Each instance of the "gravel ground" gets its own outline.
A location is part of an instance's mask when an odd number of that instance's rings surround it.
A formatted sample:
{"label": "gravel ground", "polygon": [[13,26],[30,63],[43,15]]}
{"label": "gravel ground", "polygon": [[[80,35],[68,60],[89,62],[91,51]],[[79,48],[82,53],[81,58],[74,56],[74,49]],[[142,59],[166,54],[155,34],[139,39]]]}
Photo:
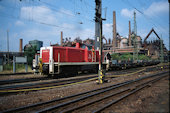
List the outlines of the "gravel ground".
{"label": "gravel ground", "polygon": [[106,112],[110,112],[110,113],[114,111],[115,112],[147,112],[156,113],[154,112],[168,113],[169,111],[169,77],[167,77],[162,79],[158,82],[154,83],[151,87],[145,88],[146,89],[140,91],[135,94],[135,96],[131,96],[116,104],[111,106]]}
{"label": "gravel ground", "polygon": [[[0,111],[27,105],[35,103],[40,102],[51,100],[57,98],[61,98],[65,96],[76,94],[78,93],[87,91],[103,87],[110,86],[108,85],[119,83],[128,80],[136,79],[137,78],[151,74],[151,72],[142,72],[136,75],[135,75],[120,77],[109,79],[111,81],[108,83],[106,83],[98,85],[95,81],[93,81],[86,83],[69,86],[60,88],[51,89],[38,91],[30,92],[19,93],[14,95],[2,96],[0,98]],[[160,96],[161,97],[162,97],[166,96],[165,100],[168,99],[169,101],[169,97],[167,97],[167,93],[169,96],[169,79],[164,80],[164,82],[159,82],[163,84],[156,87],[150,88],[151,89],[146,89],[140,93],[137,93],[135,97],[136,98],[130,98],[124,102],[123,102],[121,106],[117,106],[114,110],[116,109],[116,112],[138,112],[152,111],[157,109],[154,109],[155,105],[154,103],[157,102],[156,106],[159,106],[160,103],[156,101],[161,101],[164,102],[164,99],[160,100],[158,100]],[[153,103],[150,109],[148,106],[149,103]],[[166,112],[170,111],[168,110],[170,109],[165,109]],[[110,108],[111,110],[112,112],[112,108]],[[148,107],[147,108],[147,109],[144,108]]]}
{"label": "gravel ground", "polygon": [[[0,75],[0,80],[7,80],[18,79],[31,78],[46,77],[47,75],[33,74],[21,74],[19,75]],[[121,70],[121,73],[126,73],[130,71],[131,74],[131,71],[139,70],[143,68],[144,67],[136,67],[138,68],[134,68],[123,70]],[[120,70],[116,70],[112,71],[109,71],[109,73],[112,73],[119,74]],[[79,76],[81,76],[85,75],[85,76],[88,74],[81,74],[80,72]],[[146,66],[149,67],[153,67],[151,66]]]}
{"label": "gravel ground", "polygon": [[24,75],[20,74],[22,75],[2,75],[0,76],[0,80],[9,80],[20,79],[31,78],[35,78],[44,77],[44,75],[37,74],[37,75],[32,74],[28,74]]}
{"label": "gravel ground", "polygon": [[[10,80],[19,79],[32,78],[46,77],[47,77],[47,75],[33,74],[25,74],[27,75],[22,74],[20,75],[0,75],[0,80]],[[134,69],[129,69],[128,70],[124,70],[120,71],[123,73],[127,73],[127,71],[131,71],[136,70]],[[108,73],[115,73],[116,74],[120,72],[116,70],[117,71],[111,71]],[[81,74],[78,76],[87,76],[87,74]],[[135,69],[140,70],[140,69],[144,67],[140,67],[138,68]],[[94,74],[92,75],[96,75],[98,74]]]}
{"label": "gravel ground", "polygon": [[[26,75],[22,74],[20,75],[0,75],[0,80],[9,80],[18,79],[33,78],[46,77],[47,75],[33,74],[24,74]],[[120,71],[122,72],[120,73],[125,73],[130,72],[131,74],[131,71],[134,71],[142,69],[144,67],[139,67],[137,68],[133,68],[125,70],[120,70],[121,71],[118,70],[110,71],[108,74],[110,73],[119,74]],[[78,75],[81,76],[85,74],[83,74]],[[154,67],[152,66],[146,66],[149,67]]]}

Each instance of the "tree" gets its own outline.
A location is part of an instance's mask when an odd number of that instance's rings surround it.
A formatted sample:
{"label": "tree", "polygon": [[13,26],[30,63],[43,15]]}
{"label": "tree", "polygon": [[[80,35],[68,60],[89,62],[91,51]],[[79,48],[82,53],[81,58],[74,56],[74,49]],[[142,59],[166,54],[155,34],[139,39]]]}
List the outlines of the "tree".
{"label": "tree", "polygon": [[123,53],[120,57],[121,60],[129,60],[133,59],[133,55],[132,55],[129,53]]}
{"label": "tree", "polygon": [[114,60],[119,60],[119,54],[117,53],[115,53],[111,55],[113,61]]}
{"label": "tree", "polygon": [[32,62],[34,58],[36,51],[36,46],[33,46],[25,48],[24,53],[25,56],[27,56],[27,59],[28,65],[32,65]]}
{"label": "tree", "polygon": [[144,55],[139,55],[138,59],[141,60],[150,60],[150,58],[148,56]]}

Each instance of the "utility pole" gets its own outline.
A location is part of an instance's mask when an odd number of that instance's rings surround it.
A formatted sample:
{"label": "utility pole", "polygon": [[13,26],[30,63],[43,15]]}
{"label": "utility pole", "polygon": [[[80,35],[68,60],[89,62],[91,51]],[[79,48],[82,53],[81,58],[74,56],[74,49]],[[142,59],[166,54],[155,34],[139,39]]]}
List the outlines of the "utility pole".
{"label": "utility pole", "polygon": [[129,20],[129,46],[131,46],[131,24]]}
{"label": "utility pole", "polygon": [[113,11],[113,48],[114,50],[117,46],[117,39],[116,26],[116,13],[117,12]]}
{"label": "utility pole", "polygon": [[100,34],[101,30],[101,24],[100,26],[101,22],[101,13],[102,13],[101,9],[102,11],[101,6],[101,0],[95,0],[96,5],[95,12],[95,49],[98,50],[99,50],[100,42],[100,38],[101,32]]}
{"label": "utility pole", "polygon": [[162,36],[161,34],[160,45],[160,61],[162,64],[164,60],[163,55],[164,57],[163,52],[163,43]]}
{"label": "utility pole", "polygon": [[[170,22],[169,22],[169,39],[170,39]],[[169,2],[169,12],[170,12],[170,0],[167,1]],[[169,58],[170,56],[168,55],[168,63],[170,61],[170,58]],[[170,14],[169,14],[169,19],[170,19]],[[169,40],[169,44],[170,44],[170,40]],[[170,45],[169,45],[169,48],[170,48]]]}
{"label": "utility pole", "polygon": [[9,30],[7,30],[7,52],[8,52],[7,56],[8,60],[8,65],[9,63]]}
{"label": "utility pole", "polygon": [[102,10],[101,12],[102,8],[102,4],[101,6],[102,0],[95,0],[96,5],[96,9],[94,10],[96,10],[95,15],[95,49],[97,49],[97,51],[99,47],[99,63],[98,77],[99,83],[103,83],[104,79],[103,67],[102,62],[102,58],[103,60],[102,55],[102,48],[103,44],[102,39],[102,20],[106,20],[107,19],[102,19],[101,14],[102,16]]}

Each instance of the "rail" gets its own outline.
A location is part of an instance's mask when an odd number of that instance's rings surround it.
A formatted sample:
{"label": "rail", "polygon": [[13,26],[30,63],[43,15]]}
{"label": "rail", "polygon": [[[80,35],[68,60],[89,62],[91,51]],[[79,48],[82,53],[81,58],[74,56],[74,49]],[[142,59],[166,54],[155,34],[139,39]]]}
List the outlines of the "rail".
{"label": "rail", "polygon": [[[42,102],[35,104],[30,105],[22,107],[9,110],[5,111],[4,112],[4,113],[13,112],[17,112],[22,110],[29,109],[34,107],[38,107],[39,106],[48,104],[53,102],[57,102],[63,100],[74,97],[84,95],[84,96],[73,99],[74,100],[67,101],[63,103],[48,107],[45,107],[45,109],[41,109],[38,111],[36,112],[46,112],[62,107],[67,105],[70,104],[77,102],[80,100],[86,99],[90,97],[94,96],[98,94],[102,94],[101,93],[109,91],[117,88],[131,84],[143,80],[154,77],[156,77],[156,79],[153,79],[149,82],[148,81],[142,84],[141,84],[137,86],[142,86],[138,89],[134,89],[130,88],[126,90],[130,90],[130,94],[129,92],[128,94],[121,97],[120,96],[120,100],[130,95],[135,92],[136,92],[141,89],[149,85],[150,85],[150,83],[153,83],[160,79],[161,77],[165,77],[169,71],[164,71],[166,72],[162,72],[155,74],[150,75],[136,79],[135,80],[131,80],[124,82],[116,84],[101,88],[85,92],[69,96],[64,97],[62,98],[51,100],[46,102]],[[112,102],[112,104],[118,101],[119,100]],[[111,105],[111,103],[106,105],[109,105],[107,106]],[[143,84],[147,84],[146,86]],[[118,94],[120,93],[119,91]],[[91,93],[93,94],[88,94]],[[64,112],[66,112],[65,110]],[[164,76],[161,76],[162,75]],[[98,113],[98,110],[97,111]]]}
{"label": "rail", "polygon": [[[70,86],[78,84],[85,83],[91,81],[97,80],[99,78],[95,77],[87,80],[71,83],[67,84],[65,84],[56,86],[52,86],[48,87],[50,86],[44,87],[35,88],[21,89],[7,90],[0,90],[0,93],[13,93],[18,92],[33,91],[43,90],[57,88],[63,87]],[[116,77],[127,76],[135,74],[143,71],[147,69],[148,68],[144,68],[140,70],[132,73],[127,74],[113,75],[106,75],[106,77]]]}

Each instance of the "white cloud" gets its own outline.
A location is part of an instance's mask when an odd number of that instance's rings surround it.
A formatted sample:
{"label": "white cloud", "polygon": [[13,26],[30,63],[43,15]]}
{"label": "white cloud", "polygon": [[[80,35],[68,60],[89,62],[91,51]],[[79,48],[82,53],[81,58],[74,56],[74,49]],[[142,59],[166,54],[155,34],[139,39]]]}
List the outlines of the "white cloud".
{"label": "white cloud", "polygon": [[[104,34],[105,38],[109,39],[107,38],[111,38],[112,40],[113,34],[113,24],[111,23],[106,23],[108,24],[103,24],[103,36]],[[125,26],[120,23],[118,21],[116,27],[116,32],[120,33],[119,34],[124,36],[125,34],[126,36],[126,31],[124,31],[123,26]]]}
{"label": "white cloud", "polygon": [[88,38],[89,38],[93,39],[95,34],[94,33],[94,29],[87,28],[82,30],[81,30],[79,34],[81,39],[84,40]]}
{"label": "white cloud", "polygon": [[94,36],[94,30],[89,28],[84,29],[76,30],[77,29],[75,25],[71,24],[64,23],[63,26],[63,28],[57,28],[59,29],[53,28],[48,29],[50,30],[43,29],[39,29],[33,28],[35,29],[29,29],[22,32],[22,36],[20,37],[24,37],[25,42],[28,43],[28,41],[36,39],[43,41],[44,45],[45,46],[49,46],[51,41],[51,44],[60,43],[60,32],[63,31],[63,37],[65,38],[70,36],[73,41],[76,37],[80,37],[83,41],[84,40],[88,38],[93,38]]}
{"label": "white cloud", "polygon": [[60,12],[70,16],[76,16],[69,10],[67,10],[63,8],[62,8],[58,11]]}
{"label": "white cloud", "polygon": [[108,23],[106,24],[104,24],[103,27],[103,32],[106,33],[112,33],[113,29],[112,25],[114,24]]}
{"label": "white cloud", "polygon": [[21,18],[27,19],[28,20],[32,20],[41,22],[45,22],[51,24],[55,24],[53,23],[57,24],[58,20],[57,19],[56,12],[55,14],[52,10],[45,6],[38,6],[34,7],[30,6],[28,7],[22,7],[21,9],[21,13],[20,11]]}
{"label": "white cloud", "polygon": [[60,26],[66,29],[75,29],[75,26],[72,24],[64,23]]}
{"label": "white cloud", "polygon": [[[153,2],[149,7],[142,10],[140,11],[142,12],[146,15],[150,17],[153,16],[158,15],[163,13],[167,13],[169,11],[168,6],[169,8],[168,3],[167,1],[161,1],[159,2]],[[132,18],[134,13],[134,9],[130,10],[126,8],[125,8],[121,10],[121,15],[125,17]],[[140,14],[137,10],[136,12],[136,13],[139,18]]]}
{"label": "white cloud", "polygon": [[144,9],[144,14],[146,14],[148,16],[152,16],[157,15],[163,13],[165,13],[169,11],[168,6],[169,8],[168,3],[167,1],[161,1],[159,2],[153,2],[145,11]]}
{"label": "white cloud", "polygon": [[122,9],[121,11],[121,15],[126,17],[131,18],[133,17],[133,14],[134,10],[129,10],[125,8],[126,9]]}
{"label": "white cloud", "polygon": [[121,11],[121,15],[125,17],[132,18],[134,17],[134,10],[136,12],[136,16],[139,17],[140,15],[141,14],[137,11],[133,9],[131,10],[124,8],[126,9],[122,9]]}
{"label": "white cloud", "polygon": [[27,44],[28,42],[28,41],[37,39],[38,40],[43,41],[43,45],[45,46],[49,46],[51,41],[52,45],[53,44],[60,42],[60,40],[59,33],[61,32],[56,30],[58,29],[54,29],[52,28],[48,30],[44,29],[39,28],[41,29],[34,28],[33,29],[29,29],[22,31],[21,37],[24,37],[24,43]]}
{"label": "white cloud", "polygon": [[82,40],[89,38],[94,38],[94,29],[92,28],[83,28],[83,26],[75,24],[76,23],[71,24],[70,21],[75,21],[74,14],[69,10],[62,8],[57,11],[54,11],[49,8],[45,6],[36,6],[32,7],[23,7],[21,8],[21,12],[20,14],[22,19],[32,20],[41,22],[55,25],[59,26],[58,28],[54,27],[56,28],[43,29],[45,27],[43,27],[40,29],[36,29],[36,27],[35,27],[32,29],[28,29],[24,31],[22,37],[24,37],[25,41],[28,43],[29,40],[33,40],[37,38],[37,39],[42,41],[44,42],[44,46],[48,46],[51,41],[52,44],[56,43],[60,43],[60,31],[63,31],[63,36],[64,38],[69,37],[71,37],[73,41],[73,39],[79,36]]}
{"label": "white cloud", "polygon": [[79,30],[77,26],[73,25],[71,25],[72,29],[69,29],[65,28],[61,30],[64,32],[64,37],[71,37],[73,41],[75,39],[73,38],[79,37],[83,40],[87,39],[88,38],[94,38],[94,29],[90,28],[81,29],[81,27]]}
{"label": "white cloud", "polygon": [[20,26],[26,25],[23,23],[24,22],[17,20],[19,21],[16,21],[15,25]]}

